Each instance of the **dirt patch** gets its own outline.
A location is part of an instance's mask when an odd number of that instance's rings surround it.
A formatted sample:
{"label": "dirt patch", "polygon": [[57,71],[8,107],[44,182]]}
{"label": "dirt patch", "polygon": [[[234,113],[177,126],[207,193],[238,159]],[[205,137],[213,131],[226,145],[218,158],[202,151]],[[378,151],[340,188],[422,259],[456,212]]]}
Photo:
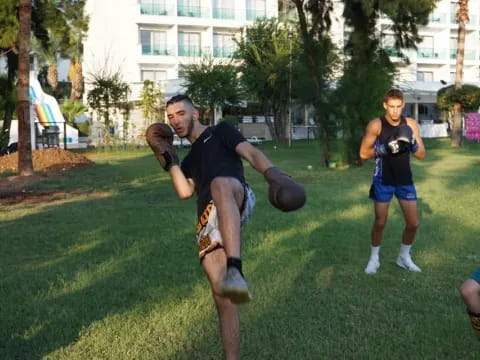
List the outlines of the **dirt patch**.
{"label": "dirt patch", "polygon": [[[49,149],[35,150],[32,151],[32,160],[35,173],[36,172],[57,172],[81,166],[91,165],[93,162],[84,156],[82,155],[58,148],[47,148]],[[18,153],[14,153],[6,156],[0,157],[0,173],[5,172],[12,172],[16,173],[18,169]]]}
{"label": "dirt patch", "polygon": [[[93,162],[81,154],[77,154],[69,151],[57,148],[48,148],[50,149],[36,150],[32,151],[32,159],[34,170],[37,174],[30,176],[18,176],[0,177],[0,205],[9,205],[21,203],[33,203],[46,202],[66,197],[69,193],[64,191],[26,190],[27,187],[38,182],[61,178],[61,172],[74,168],[91,165]],[[0,157],[0,173],[11,172],[17,172],[18,160],[18,153],[14,153],[6,156]]]}

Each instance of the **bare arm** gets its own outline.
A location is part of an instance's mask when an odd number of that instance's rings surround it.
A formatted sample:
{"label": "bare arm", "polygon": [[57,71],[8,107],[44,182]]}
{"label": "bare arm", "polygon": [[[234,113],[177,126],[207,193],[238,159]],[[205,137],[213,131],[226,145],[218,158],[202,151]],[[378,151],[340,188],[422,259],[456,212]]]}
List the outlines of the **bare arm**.
{"label": "bare arm", "polygon": [[252,167],[262,174],[269,168],[273,166],[272,162],[258,149],[251,144],[247,141],[245,141],[238,144],[235,149],[237,153],[244,159],[249,162]]}
{"label": "bare arm", "polygon": [[418,147],[416,152],[413,153],[414,157],[420,160],[424,160],[426,154],[425,147],[423,141],[420,136],[420,132],[419,127],[417,121],[411,118],[407,118],[407,124],[411,127]]}
{"label": "bare arm", "polygon": [[177,165],[175,165],[170,168],[169,172],[173,186],[177,194],[180,199],[187,199],[193,196],[195,192],[195,185],[193,179],[189,178],[186,178],[180,167]]}
{"label": "bare arm", "polygon": [[359,154],[361,159],[366,160],[370,159],[375,157],[374,145],[377,138],[381,131],[381,123],[380,119],[376,118],[369,122],[367,126],[366,131],[361,143],[360,150]]}

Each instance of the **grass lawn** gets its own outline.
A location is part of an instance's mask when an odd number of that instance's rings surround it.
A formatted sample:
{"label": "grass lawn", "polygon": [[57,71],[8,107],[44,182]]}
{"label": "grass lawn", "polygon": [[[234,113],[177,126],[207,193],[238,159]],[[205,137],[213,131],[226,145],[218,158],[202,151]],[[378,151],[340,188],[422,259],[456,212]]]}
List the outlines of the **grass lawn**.
{"label": "grass lawn", "polygon": [[[414,161],[414,175],[419,196],[420,227],[412,256],[423,273],[410,273],[395,265],[401,239],[403,220],[397,203],[393,201],[380,256],[381,266],[377,275],[368,277],[363,271],[369,256],[370,229],[373,219],[372,203],[367,199],[373,165],[371,160],[362,167],[332,170],[320,166],[320,150],[317,142],[295,142],[293,149],[275,148],[269,143],[259,145],[272,160],[306,186],[308,199],[305,207],[296,213],[281,213],[267,202],[267,186],[261,175],[247,166],[245,175],[257,196],[257,208],[243,235],[244,268],[254,297],[253,303],[241,307],[242,359],[480,359],[480,347],[471,330],[458,290],[461,284],[480,264],[480,144],[468,144],[456,151],[450,148],[447,140],[427,140],[427,158],[424,162]],[[178,201],[169,179],[149,152],[101,152],[87,154],[97,164],[91,168],[69,172],[62,179],[36,184],[39,189],[77,190],[50,203],[12,205],[0,208],[0,359],[221,359],[223,355],[219,339],[216,314],[207,281],[198,263],[193,235],[196,217],[195,200]]]}

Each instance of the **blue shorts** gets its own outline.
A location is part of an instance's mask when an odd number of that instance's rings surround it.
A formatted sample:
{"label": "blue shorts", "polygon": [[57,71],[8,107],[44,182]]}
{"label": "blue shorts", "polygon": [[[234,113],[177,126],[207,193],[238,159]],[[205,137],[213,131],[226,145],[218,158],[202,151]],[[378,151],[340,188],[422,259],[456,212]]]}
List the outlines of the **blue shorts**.
{"label": "blue shorts", "polygon": [[369,194],[369,198],[377,202],[390,202],[394,194],[399,200],[416,201],[417,197],[415,186],[413,184],[409,185],[397,185],[399,186],[378,184],[372,183]]}
{"label": "blue shorts", "polygon": [[478,283],[480,284],[480,268],[478,269],[472,274],[470,278],[474,280]]}

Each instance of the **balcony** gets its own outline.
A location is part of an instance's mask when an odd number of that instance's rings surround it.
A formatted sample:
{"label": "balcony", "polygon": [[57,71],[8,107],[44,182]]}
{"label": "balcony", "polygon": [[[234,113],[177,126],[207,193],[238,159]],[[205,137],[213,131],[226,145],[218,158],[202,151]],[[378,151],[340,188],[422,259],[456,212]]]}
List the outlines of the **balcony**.
{"label": "balcony", "polygon": [[266,12],[263,8],[263,10],[253,9],[248,9],[247,7],[246,12],[246,19],[250,21],[254,21],[258,19],[262,19],[266,18]]}
{"label": "balcony", "polygon": [[231,8],[213,8],[213,18],[215,19],[236,20],[242,20],[243,18],[243,12],[237,11],[235,9]]}
{"label": "balcony", "polygon": [[213,56],[219,58],[232,58],[234,55],[236,49],[233,47],[214,47],[213,50]]}
{"label": "balcony", "polygon": [[[476,59],[475,54],[475,50],[465,50],[464,53],[464,60],[474,60]],[[455,60],[457,57],[457,49],[451,49],[450,54],[450,58],[451,60]]]}
{"label": "balcony", "polygon": [[447,14],[445,13],[434,13],[429,16],[429,24],[433,24],[431,25],[438,24],[446,24],[447,22]]}
{"label": "balcony", "polygon": [[[477,15],[471,14],[469,14],[469,19],[470,19],[467,25],[474,26],[478,25],[478,20]],[[456,17],[456,13],[452,13],[451,16],[450,20],[451,24],[458,24]]]}
{"label": "balcony", "polygon": [[141,14],[146,15],[167,16],[174,16],[174,10],[172,6],[167,7],[166,5],[161,3],[155,4],[146,4],[142,3],[141,5],[140,3],[140,10]]}
{"label": "balcony", "polygon": [[142,55],[164,56],[168,56],[175,55],[174,50],[171,48],[167,48],[166,46],[160,45],[146,45],[142,44]]}
{"label": "balcony", "polygon": [[210,49],[206,47],[204,48],[197,46],[179,45],[178,48],[178,56],[195,57],[199,57],[203,56],[210,55]]}
{"label": "balcony", "polygon": [[194,6],[178,6],[177,13],[178,16],[187,17],[207,18],[210,17],[209,9],[204,7]]}
{"label": "balcony", "polygon": [[445,60],[446,60],[446,50],[444,49],[421,48],[420,48],[417,51],[417,57],[420,59]]}
{"label": "balcony", "polygon": [[388,47],[384,47],[383,49],[387,55],[388,54],[391,57],[402,57],[403,55],[403,53],[399,50],[394,47],[390,47],[392,46]]}

